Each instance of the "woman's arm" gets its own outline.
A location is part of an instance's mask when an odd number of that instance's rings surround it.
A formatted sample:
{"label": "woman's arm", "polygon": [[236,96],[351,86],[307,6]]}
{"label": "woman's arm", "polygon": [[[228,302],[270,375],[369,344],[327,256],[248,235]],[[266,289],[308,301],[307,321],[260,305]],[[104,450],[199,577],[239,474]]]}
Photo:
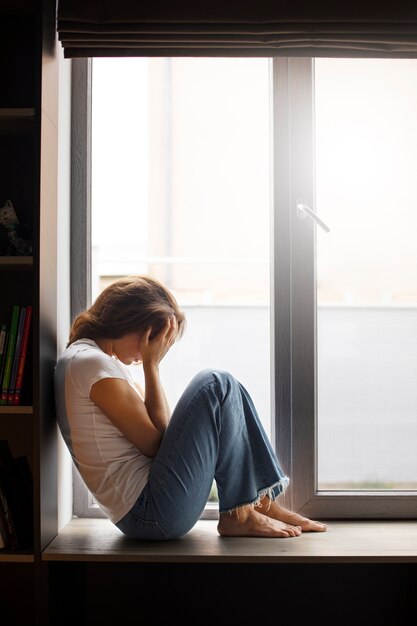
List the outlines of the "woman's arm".
{"label": "woman's arm", "polygon": [[90,398],[123,434],[142,452],[148,456],[154,457],[158,450],[165,430],[169,422],[170,414],[165,394],[163,390],[159,375],[159,363],[168,351],[175,340],[177,333],[176,318],[168,320],[159,333],[150,340],[151,328],[142,335],[141,342],[141,353],[144,371],[145,385],[144,393],[137,384],[138,390],[142,391],[142,396],[125,380],[117,378],[106,378],[98,381],[91,387]]}
{"label": "woman's arm", "polygon": [[152,422],[157,429],[163,433],[167,427],[170,417],[169,409],[167,407],[165,396],[160,379],[159,372],[159,367],[155,365],[144,366],[145,392],[145,404]]}
{"label": "woman's arm", "polygon": [[157,429],[164,433],[170,418],[170,411],[166,396],[161,383],[159,372],[159,364],[174,342],[178,331],[177,325],[175,317],[168,319],[164,326],[158,334],[151,339],[152,328],[143,334],[141,345],[141,353],[143,366],[145,387],[144,394],[144,399],[150,418]]}
{"label": "woman's arm", "polygon": [[91,387],[90,398],[120,431],[142,452],[150,457],[154,457],[158,450],[164,433],[156,427],[151,418],[144,402],[140,396],[126,380],[115,378],[106,378],[98,381]]}
{"label": "woman's arm", "polygon": [[[139,392],[139,393],[143,400],[145,396],[145,391],[142,386],[139,382],[135,381],[135,386]],[[164,394],[165,404],[168,415],[169,417],[171,414],[171,412],[168,400],[166,396],[164,388],[162,388]]]}

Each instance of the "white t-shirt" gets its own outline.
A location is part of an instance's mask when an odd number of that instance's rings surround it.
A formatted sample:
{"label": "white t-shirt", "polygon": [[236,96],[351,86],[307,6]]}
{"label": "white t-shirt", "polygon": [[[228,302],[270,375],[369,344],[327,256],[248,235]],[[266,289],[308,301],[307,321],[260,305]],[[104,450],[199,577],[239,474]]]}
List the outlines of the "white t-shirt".
{"label": "white t-shirt", "polygon": [[147,482],[152,459],[139,451],[90,399],[90,391],[93,384],[102,378],[117,378],[126,380],[139,393],[129,368],[116,359],[103,352],[92,339],[80,339],[69,346],[58,360],[55,371],[55,396],[58,422],[61,432],[73,459],[84,481],[105,514],[116,524],[130,510]]}

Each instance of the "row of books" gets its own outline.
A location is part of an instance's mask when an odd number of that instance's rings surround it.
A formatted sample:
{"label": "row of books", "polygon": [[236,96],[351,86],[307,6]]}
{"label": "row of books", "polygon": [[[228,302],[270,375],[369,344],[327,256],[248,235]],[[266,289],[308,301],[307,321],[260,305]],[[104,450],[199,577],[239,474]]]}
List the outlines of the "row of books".
{"label": "row of books", "polygon": [[31,549],[33,545],[33,478],[27,455],[13,457],[8,441],[4,438],[0,443],[0,550],[15,551],[21,549]]}
{"label": "row of books", "polygon": [[11,321],[1,323],[0,328],[0,405],[19,405],[21,398],[28,345],[32,319],[32,305],[23,306],[15,304],[13,307]]}

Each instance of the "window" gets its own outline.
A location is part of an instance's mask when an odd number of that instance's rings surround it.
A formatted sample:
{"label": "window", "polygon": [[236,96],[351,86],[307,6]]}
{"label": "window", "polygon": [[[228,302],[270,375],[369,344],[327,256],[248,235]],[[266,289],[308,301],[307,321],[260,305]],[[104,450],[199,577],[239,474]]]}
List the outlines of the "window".
{"label": "window", "polygon": [[[408,60],[348,59],[279,59],[273,76],[277,80],[275,147],[283,171],[274,170],[281,184],[275,198],[277,214],[276,243],[283,250],[277,254],[285,268],[276,281],[276,300],[282,301],[275,315],[278,339],[285,348],[286,335],[291,339],[286,356],[276,356],[285,378],[278,414],[285,417],[277,445],[290,464],[293,505],[308,515],[327,517],[409,517],[414,515],[416,498],[416,462],[412,444],[417,434],[415,379],[417,368],[416,335],[416,236],[417,202],[414,173],[417,155],[415,100],[417,93],[417,62]],[[322,221],[322,225],[310,218],[309,209]]]}
{"label": "window", "polygon": [[[91,244],[84,239],[91,257],[91,274],[74,280],[84,284],[84,306],[111,279],[129,273],[150,272],[171,287],[190,321],[183,339],[164,359],[162,373],[172,405],[192,375],[201,367],[214,366],[232,370],[251,391],[266,428],[291,479],[288,504],[308,515],[327,517],[412,517],[415,506],[417,469],[412,443],[417,437],[415,378],[417,368],[416,327],[416,198],[413,173],[417,156],[417,126],[414,114],[417,91],[417,62],[413,60],[335,59],[134,59],[89,60],[92,79],[91,138],[92,144]],[[77,515],[98,514],[93,502],[76,481],[80,495],[75,498]],[[91,95],[73,81],[85,108]],[[80,222],[78,218],[74,240],[80,241]]]}
{"label": "window", "polygon": [[348,61],[321,59],[315,63],[316,143],[316,205],[318,214],[332,226],[332,238],[326,237],[320,228],[317,233],[317,279],[318,485],[322,489],[416,490],[417,486],[417,461],[413,451],[417,436],[417,398],[414,381],[417,368],[417,308],[417,193],[414,174],[417,161],[417,64],[413,61],[374,60]]}
{"label": "window", "polygon": [[[185,335],[161,363],[162,378],[170,404],[174,406],[185,386],[199,369],[213,366],[231,370],[251,389],[266,429],[270,429],[269,315],[270,169],[269,139],[270,135],[269,61],[265,59],[133,59],[94,59],[92,65],[92,297],[117,277],[132,273],[150,273],[169,287],[177,298],[189,321]],[[248,341],[253,355],[248,359]]]}
{"label": "window", "polygon": [[[93,59],[92,64],[92,105],[91,148],[92,162],[91,214],[91,299],[95,298],[104,286],[119,276],[134,273],[148,273],[163,281],[175,294],[188,319],[187,332],[161,363],[161,377],[172,408],[187,384],[198,370],[209,366],[230,370],[250,389],[265,429],[270,433],[270,225],[271,209],[270,186],[270,59]],[[82,511],[95,510],[92,497]],[[215,486],[211,497],[216,500]]]}

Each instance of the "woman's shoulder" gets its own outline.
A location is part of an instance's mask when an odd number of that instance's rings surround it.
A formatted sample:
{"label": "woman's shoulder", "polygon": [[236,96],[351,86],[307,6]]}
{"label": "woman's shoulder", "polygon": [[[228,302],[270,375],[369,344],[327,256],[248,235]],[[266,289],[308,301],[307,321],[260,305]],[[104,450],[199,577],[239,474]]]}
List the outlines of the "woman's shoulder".
{"label": "woman's shoulder", "polygon": [[107,356],[100,349],[95,342],[89,339],[80,339],[67,346],[58,358],[58,362],[64,363],[65,362],[82,359],[96,358],[100,358],[103,356]]}
{"label": "woman's shoulder", "polygon": [[89,339],[81,339],[74,342],[67,347],[60,356],[57,361],[57,369],[80,369],[90,371],[99,368],[114,369],[117,367],[114,359],[102,351],[95,342]]}
{"label": "woman's shoulder", "polygon": [[73,372],[77,371],[80,375],[84,375],[90,376],[95,374],[100,377],[111,376],[122,378],[124,373],[116,359],[107,354],[91,339],[78,339],[65,350],[60,360],[64,361],[67,369]]}
{"label": "woman's shoulder", "polygon": [[85,340],[81,339],[69,345],[58,360],[56,365],[55,376],[59,379],[66,379],[69,375],[69,380],[83,388],[86,384],[89,388],[93,383],[102,378],[110,377],[121,378],[126,378],[117,361],[112,357],[102,351],[94,341],[87,339]]}

